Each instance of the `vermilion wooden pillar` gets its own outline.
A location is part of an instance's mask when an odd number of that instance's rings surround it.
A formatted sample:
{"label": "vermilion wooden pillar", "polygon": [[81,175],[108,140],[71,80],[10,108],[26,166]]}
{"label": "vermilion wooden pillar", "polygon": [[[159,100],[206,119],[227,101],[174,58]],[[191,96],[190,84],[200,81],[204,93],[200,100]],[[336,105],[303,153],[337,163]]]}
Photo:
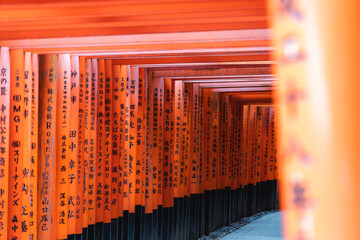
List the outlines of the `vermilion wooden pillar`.
{"label": "vermilion wooden pillar", "polygon": [[358,12],[360,2],[356,1],[301,1],[275,1],[274,11],[275,45],[278,51],[277,56],[279,64],[277,71],[280,81],[278,101],[280,107],[281,151],[280,155],[281,205],[285,212],[284,216],[285,238],[290,239],[358,239],[360,234],[358,223],[360,195],[359,187],[360,177],[358,173],[360,148],[358,139],[360,132],[358,104],[360,102],[358,74],[358,62],[360,33],[356,30],[360,19]]}

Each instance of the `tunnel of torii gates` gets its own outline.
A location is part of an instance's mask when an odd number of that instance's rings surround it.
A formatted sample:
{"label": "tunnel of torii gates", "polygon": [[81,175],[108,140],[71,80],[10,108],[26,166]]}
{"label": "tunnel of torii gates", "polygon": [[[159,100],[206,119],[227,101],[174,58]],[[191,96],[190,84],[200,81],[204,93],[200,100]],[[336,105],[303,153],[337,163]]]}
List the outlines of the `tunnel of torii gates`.
{"label": "tunnel of torii gates", "polygon": [[2,200],[6,210],[2,212],[2,234],[22,239],[35,238],[63,239],[79,237],[86,239],[195,239],[220,227],[260,211],[277,209],[277,139],[276,108],[271,104],[272,78],[269,67],[213,67],[170,70],[119,64],[117,60],[81,57],[68,54],[56,54],[40,55],[1,47],[2,91],[1,114],[3,131]]}
{"label": "tunnel of torii gates", "polygon": [[278,208],[278,181],[280,206],[284,211],[284,234],[287,239],[358,239],[360,232],[358,225],[359,205],[358,143],[360,114],[356,111],[359,100],[358,62],[359,36],[355,30],[359,21],[359,1],[310,1],[222,0],[200,1],[194,0],[100,1],[22,0],[3,0],[0,6],[0,239],[18,240],[23,239],[193,239],[254,213]]}

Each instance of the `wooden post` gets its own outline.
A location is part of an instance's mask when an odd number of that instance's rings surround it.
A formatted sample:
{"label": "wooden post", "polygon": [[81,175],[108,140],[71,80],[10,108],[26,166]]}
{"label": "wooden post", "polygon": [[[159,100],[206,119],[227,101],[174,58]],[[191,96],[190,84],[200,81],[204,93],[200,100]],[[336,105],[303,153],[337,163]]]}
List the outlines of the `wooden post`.
{"label": "wooden post", "polygon": [[7,47],[0,47],[0,84],[2,91],[0,95],[0,124],[1,130],[0,134],[2,141],[0,142],[0,146],[3,151],[0,151],[0,190],[2,194],[0,196],[0,209],[1,213],[0,224],[0,238],[6,239],[8,238],[10,223],[8,223],[9,210],[9,198],[10,194],[12,194],[9,190],[9,166],[10,162],[9,153],[10,141],[9,137],[10,131],[10,108],[11,94],[10,90],[11,84],[10,76],[11,76],[9,48]]}

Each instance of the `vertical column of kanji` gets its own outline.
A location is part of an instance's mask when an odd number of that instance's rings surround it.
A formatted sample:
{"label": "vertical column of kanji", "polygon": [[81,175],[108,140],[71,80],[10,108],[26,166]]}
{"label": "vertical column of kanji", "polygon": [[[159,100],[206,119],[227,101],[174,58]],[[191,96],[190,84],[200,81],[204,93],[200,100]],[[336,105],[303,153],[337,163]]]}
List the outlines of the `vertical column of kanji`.
{"label": "vertical column of kanji", "polygon": [[251,105],[248,105],[248,112],[249,110],[248,116],[247,137],[247,164],[248,166],[247,171],[248,175],[247,175],[248,195],[248,208],[247,206],[248,211],[248,215],[252,215],[252,209],[253,205],[252,203],[253,195],[252,197],[253,191],[253,151],[253,109]]}
{"label": "vertical column of kanji", "polygon": [[[189,156],[190,158],[190,163],[189,161],[190,167],[190,173],[189,177],[190,189],[190,194],[198,194],[198,153],[197,148],[198,138],[197,140],[198,134],[197,130],[198,126],[198,91],[199,87],[196,83],[190,85],[190,92],[191,96],[190,101],[191,105],[190,106],[190,111],[189,120],[191,127],[190,132],[191,130],[190,141],[190,150],[191,152]],[[190,213],[195,216],[195,212],[194,213]],[[193,210],[196,211],[196,209]]]}
{"label": "vertical column of kanji", "polygon": [[221,212],[223,213],[222,224],[220,225],[225,225],[230,223],[228,220],[228,211],[229,205],[228,203],[230,195],[230,191],[228,183],[228,177],[229,175],[227,167],[228,167],[227,160],[228,162],[227,147],[228,142],[227,131],[229,122],[227,121],[228,119],[227,115],[228,113],[227,105],[228,95],[224,94],[221,94],[220,96],[222,108],[222,120],[220,120],[221,133],[222,135],[221,142],[222,166],[222,187],[223,191],[222,202],[223,203]]}
{"label": "vertical column of kanji", "polygon": [[246,201],[247,203],[246,212],[247,216],[251,215],[251,189],[251,140],[250,142],[251,136],[250,137],[251,131],[251,120],[250,105],[245,105],[246,111],[246,122],[245,141],[245,155],[246,173],[246,177],[247,197]]}
{"label": "vertical column of kanji", "polygon": [[261,148],[262,158],[261,178],[264,183],[264,194],[263,192],[264,196],[263,206],[265,210],[267,210],[268,198],[268,181],[267,183],[268,167],[269,164],[268,159],[268,142],[267,135],[268,137],[267,124],[267,120],[269,113],[269,108],[267,107],[262,107],[262,134],[262,140],[261,144],[262,144]]}
{"label": "vertical column of kanji", "polygon": [[111,174],[111,216],[114,227],[112,227],[111,234],[111,239],[118,239],[119,230],[118,225],[118,218],[122,216],[122,198],[121,185],[122,181],[120,169],[120,130],[121,132],[120,126],[121,98],[120,99],[121,79],[120,65],[113,65],[112,68],[112,89],[111,87],[112,95],[112,119],[111,123],[112,129],[112,139]]}
{"label": "vertical column of kanji", "polygon": [[269,149],[269,169],[271,194],[271,202],[270,200],[271,209],[274,209],[275,207],[275,200],[276,196],[275,191],[275,179],[274,177],[275,173],[274,169],[275,151],[275,133],[274,118],[273,107],[270,107],[270,119],[269,124],[270,131],[269,142],[270,140]]}
{"label": "vertical column of kanji", "polygon": [[54,188],[56,176],[56,147],[55,143],[56,119],[56,112],[57,100],[56,96],[58,76],[58,60],[57,55],[47,55],[39,57],[39,139],[39,155],[38,206],[37,221],[38,239],[54,239],[56,232],[55,224],[57,219],[55,214],[56,208],[55,188]]}
{"label": "vertical column of kanji", "polygon": [[75,197],[76,197],[75,226],[76,224],[75,233],[80,235],[82,232],[84,215],[83,214],[83,207],[84,207],[83,203],[84,197],[83,199],[85,177],[84,173],[85,167],[84,168],[85,142],[85,110],[86,106],[85,102],[86,92],[86,68],[85,57],[79,57],[79,66],[78,71],[79,77],[79,81],[78,116],[78,154],[76,160],[77,164],[76,177],[77,189]]}
{"label": "vertical column of kanji", "polygon": [[125,85],[124,112],[124,128],[125,133],[124,138],[123,156],[124,170],[123,177],[124,175],[123,184],[123,198],[124,196],[123,205],[123,209],[124,213],[123,220],[123,239],[127,239],[129,235],[128,228],[128,216],[130,203],[129,200],[129,169],[130,165],[129,158],[130,143],[129,139],[130,131],[130,88],[131,70],[129,65],[121,65],[121,71],[122,77],[125,81]]}
{"label": "vertical column of kanji", "polygon": [[245,113],[246,111],[245,106],[238,102],[235,102],[235,131],[234,156],[238,158],[235,162],[235,170],[234,168],[236,178],[235,180],[235,184],[237,188],[241,186],[240,190],[241,194],[240,200],[241,204],[241,217],[246,216],[247,214],[247,173],[247,167],[245,159],[245,155],[246,151],[245,147],[246,123],[246,117]]}
{"label": "vertical column of kanji", "polygon": [[267,176],[268,188],[268,202],[267,200],[269,210],[273,209],[272,208],[272,200],[273,194],[272,190],[273,170],[272,148],[272,134],[271,129],[272,131],[272,126],[271,117],[272,119],[271,112],[271,107],[269,107],[269,113],[267,119],[267,146],[268,166],[268,172]]}
{"label": "vertical column of kanji", "polygon": [[242,169],[243,177],[243,187],[244,185],[242,197],[243,208],[243,215],[247,216],[248,215],[247,211],[248,207],[248,185],[247,187],[248,181],[248,131],[249,111],[249,107],[248,105],[244,105],[240,107],[243,109],[242,116],[243,121],[238,123],[241,125],[242,134],[241,137],[241,154],[243,170]]}
{"label": "vertical column of kanji", "polygon": [[238,107],[238,103],[232,98],[230,98],[229,106],[230,106],[231,127],[231,131],[228,136],[231,138],[230,143],[230,153],[229,158],[230,156],[231,181],[232,199],[231,203],[232,205],[231,216],[231,220],[235,221],[241,216],[242,212],[242,199],[241,199],[243,179],[242,167],[241,148],[241,137],[242,133],[238,129],[241,122],[239,118]]}
{"label": "vertical column of kanji", "polygon": [[278,156],[279,152],[278,137],[279,132],[278,121],[277,107],[274,106],[272,109],[274,118],[273,122],[274,136],[274,154],[273,152],[274,158],[274,177],[275,197],[275,208],[278,209],[279,207],[278,184],[280,180],[279,177],[279,173]]}
{"label": "vertical column of kanji", "polygon": [[210,133],[211,137],[211,145],[210,149],[211,159],[211,188],[212,192],[213,216],[213,220],[212,227],[215,228],[217,227],[216,219],[217,215],[217,208],[218,204],[217,199],[217,191],[216,191],[219,184],[218,179],[218,166],[219,168],[218,159],[219,148],[218,139],[219,141],[218,134],[219,134],[218,127],[219,100],[219,93],[215,92],[212,92],[211,95],[211,129]]}
{"label": "vertical column of kanji", "polygon": [[152,125],[153,133],[152,131],[153,143],[153,147],[152,151],[153,159],[152,157],[153,167],[152,171],[153,179],[153,187],[152,191],[153,195],[153,238],[155,239],[157,235],[158,227],[158,211],[159,185],[159,130],[158,132],[159,124],[159,112],[160,82],[160,78],[153,78],[153,85],[154,91],[153,98],[152,119],[153,117]]}
{"label": "vertical column of kanji", "polygon": [[211,184],[211,189],[212,191],[216,190],[217,183],[216,178],[218,152],[217,149],[218,144],[217,143],[218,139],[217,138],[217,118],[218,102],[216,98],[217,93],[211,92],[211,104],[210,111],[211,115],[210,120],[210,150],[210,158],[211,170],[210,174]]}
{"label": "vertical column of kanji", "polygon": [[228,143],[226,147],[227,156],[228,158],[227,162],[228,166],[227,170],[228,178],[228,184],[230,188],[230,199],[229,216],[230,222],[234,222],[236,214],[235,213],[235,200],[237,195],[236,194],[236,187],[234,184],[234,174],[233,157],[234,149],[233,151],[234,137],[234,115],[233,100],[231,96],[230,98],[229,96],[227,105],[228,111],[226,121],[228,121],[227,127],[226,132],[227,130]]}
{"label": "vertical column of kanji", "polygon": [[[210,112],[211,100],[210,89],[202,89],[203,94],[202,99],[203,97],[203,132],[202,145],[204,160],[204,188],[206,196],[209,190],[210,191],[211,180],[210,179],[210,154],[209,150],[210,144]],[[208,201],[208,199],[205,200]],[[207,195],[206,198],[208,197]]]}
{"label": "vertical column of kanji", "polygon": [[10,108],[10,64],[9,47],[0,47],[0,87],[1,92],[0,97],[0,138],[1,136],[0,147],[1,151],[0,152],[0,239],[7,239],[9,229],[12,224],[8,224],[8,216],[9,206],[13,206],[11,204],[9,205],[8,199],[11,193],[9,193],[9,150],[9,138]]}
{"label": "vertical column of kanji", "polygon": [[139,181],[136,186],[136,192],[139,191],[140,202],[136,203],[137,207],[136,211],[136,216],[135,222],[136,232],[139,232],[141,239],[144,237],[143,231],[144,227],[144,222],[145,200],[144,190],[145,184],[145,168],[146,164],[145,151],[145,139],[146,135],[145,131],[146,127],[146,80],[145,75],[146,71],[145,68],[139,68],[139,78],[138,101],[137,103],[138,107],[138,114],[136,124],[137,131],[136,142],[136,146],[137,151],[136,156],[137,156],[136,165],[136,174]]}
{"label": "vertical column of kanji", "polygon": [[221,138],[219,117],[220,117],[220,93],[218,92],[213,92],[213,104],[212,108],[213,114],[212,128],[213,132],[213,144],[212,148],[213,156],[213,161],[215,172],[214,170],[215,177],[214,179],[216,183],[214,186],[215,192],[215,211],[216,215],[215,224],[216,228],[221,226],[220,225],[219,219],[220,215],[219,212],[221,211],[220,207],[221,203],[221,191],[220,189],[222,184],[221,181],[221,169],[222,167],[220,151]]}
{"label": "vertical column of kanji", "polygon": [[21,224],[22,228],[22,239],[29,239],[29,221],[30,199],[30,181],[31,159],[31,88],[31,74],[32,70],[31,57],[31,53],[26,51],[25,56],[24,78],[23,89],[23,104],[24,110],[23,114],[24,120],[23,120],[24,136],[22,144],[23,146],[23,164],[21,172],[22,172],[22,178],[23,182],[22,187],[22,220]]}
{"label": "vertical column of kanji", "polygon": [[[232,119],[231,142],[231,158],[232,180],[232,192],[234,196],[232,203],[237,208],[233,208],[232,216],[232,220],[235,221],[237,220],[238,216],[237,212],[240,211],[242,217],[243,215],[243,200],[241,196],[243,196],[244,178],[243,169],[242,164],[243,166],[242,151],[243,153],[242,143],[242,133],[239,134],[238,128],[240,124],[243,125],[238,116],[239,115],[238,110],[238,105],[236,101],[232,99],[231,104]],[[240,182],[242,187],[240,189],[238,183]],[[238,161],[236,161],[236,157],[240,157]],[[239,164],[241,169],[239,170],[237,164]],[[237,139],[240,139],[241,141],[239,144]],[[238,194],[240,191],[240,199]]]}
{"label": "vertical column of kanji", "polygon": [[229,130],[229,125],[231,125],[231,121],[229,121],[229,100],[230,96],[226,94],[223,95],[225,95],[224,102],[224,118],[225,126],[223,127],[224,135],[225,140],[224,141],[223,151],[225,156],[224,163],[224,184],[225,188],[224,207],[225,214],[224,218],[225,224],[230,224],[231,222],[230,218],[231,196],[231,184],[230,177],[231,179],[230,170],[230,155],[229,150],[228,152],[230,142],[229,133],[228,128]]}
{"label": "vertical column of kanji", "polygon": [[183,106],[181,101],[182,99],[182,81],[175,81],[174,88],[174,122],[175,132],[173,138],[174,138],[173,143],[174,141],[174,154],[173,177],[174,198],[180,198],[181,196],[180,177],[181,160],[182,144],[181,145],[182,138],[181,133],[182,135],[182,108]]}
{"label": "vertical column of kanji", "polygon": [[97,149],[97,113],[98,91],[98,70],[97,59],[91,59],[91,82],[90,113],[90,128],[89,151],[89,160],[88,167],[89,171],[88,192],[88,238],[94,238],[95,234],[96,210],[96,175],[96,165],[97,155],[96,157]]}
{"label": "vertical column of kanji", "polygon": [[212,110],[213,101],[212,94],[212,90],[210,89],[205,89],[204,92],[204,96],[205,94],[207,100],[206,109],[207,113],[206,116],[207,122],[205,130],[206,136],[206,141],[207,143],[205,147],[206,147],[207,157],[206,155],[207,161],[207,175],[208,179],[207,182],[208,186],[208,190],[209,190],[207,199],[208,205],[207,204],[208,214],[208,231],[212,231],[214,229],[213,222],[214,217],[214,213],[213,208],[214,210],[213,195],[214,197],[213,189],[214,191],[213,184],[214,183],[213,176],[213,171],[215,171],[213,163],[212,154],[213,139],[212,118],[213,111]]}
{"label": "vertical column of kanji", "polygon": [[[228,150],[229,150],[230,141],[229,132],[229,127],[231,124],[231,118],[229,121],[229,100],[230,96],[223,94],[226,96],[223,98],[224,104],[224,121],[225,125],[223,128],[225,141],[224,139],[223,144],[226,146],[223,146],[224,161],[224,184],[227,192],[226,198],[227,196],[226,203],[229,204],[230,198],[231,180],[230,182],[231,177],[230,172],[230,155]],[[230,206],[231,205],[227,205],[226,204],[227,208],[226,212]],[[227,211],[226,216],[231,217],[227,215],[229,214]]]}
{"label": "vertical column of kanji", "polygon": [[189,148],[190,146],[189,153],[190,151],[189,158],[189,193],[190,197],[189,202],[189,209],[190,213],[189,218],[190,229],[189,235],[195,237],[198,235],[196,233],[198,228],[197,223],[197,213],[198,209],[197,204],[198,182],[198,161],[197,142],[198,132],[197,134],[198,120],[198,107],[197,103],[198,99],[197,100],[198,95],[197,90],[198,92],[198,84],[194,83],[189,85],[189,92],[190,98],[189,113],[190,135]]}
{"label": "vertical column of kanji", "polygon": [[58,81],[57,102],[56,137],[57,146],[56,153],[56,170],[57,174],[56,183],[56,204],[57,208],[56,215],[56,239],[67,239],[68,206],[68,169],[70,161],[69,160],[69,142],[70,144],[69,135],[70,105],[71,72],[70,55],[68,54],[59,54],[59,70]]}
{"label": "vertical column of kanji", "polygon": [[[204,103],[202,95],[203,93],[201,87],[199,86],[197,91],[198,95],[198,126],[197,133],[198,131],[197,142],[197,148],[199,159],[198,157],[199,163],[199,172],[198,170],[199,178],[198,182],[199,186],[199,192],[201,200],[202,201],[204,200],[204,169],[205,171],[204,164],[204,157],[202,148],[203,128],[203,118],[204,114],[203,107]],[[201,236],[204,232],[203,225],[202,223],[201,232]],[[203,205],[204,207],[204,202],[202,202],[200,208],[201,206],[202,211],[204,210]],[[200,217],[201,221],[203,221],[203,216]]]}
{"label": "vertical column of kanji", "polygon": [[140,186],[140,175],[136,173],[138,168],[141,167],[137,160],[137,130],[138,108],[138,100],[139,78],[139,67],[131,67],[130,90],[129,124],[129,173],[129,221],[128,225],[129,233],[129,239],[133,239],[135,235],[135,206],[141,204],[141,196],[139,188]]}
{"label": "vertical column of kanji", "polygon": [[160,78],[158,84],[159,82],[159,89],[158,87],[159,93],[158,102],[158,126],[157,131],[159,156],[158,159],[158,175],[157,173],[158,181],[158,204],[157,202],[158,208],[158,225],[159,223],[158,230],[159,238],[162,238],[161,225],[162,210],[163,204],[163,134],[164,108],[164,83],[163,78]]}
{"label": "vertical column of kanji", "polygon": [[256,205],[256,195],[255,182],[256,162],[256,152],[255,154],[256,148],[256,106],[252,105],[250,107],[250,128],[251,126],[250,133],[250,180],[249,180],[251,185],[250,189],[251,193],[251,215],[255,213]]}
{"label": "vertical column of kanji", "polygon": [[163,137],[163,208],[169,208],[171,204],[170,202],[171,200],[170,194],[171,190],[169,185],[170,163],[170,143],[172,142],[171,137],[171,132],[170,130],[171,126],[170,119],[171,115],[172,83],[172,79],[164,79],[164,122],[161,124],[164,126]]}
{"label": "vertical column of kanji", "polygon": [[162,124],[164,126],[163,137],[163,208],[163,226],[164,236],[165,240],[170,238],[169,233],[169,228],[171,224],[169,217],[170,206],[172,208],[172,188],[170,185],[171,163],[171,159],[173,156],[171,147],[173,144],[172,137],[173,139],[172,132],[171,119],[172,103],[173,85],[171,79],[164,79],[164,120]]}
{"label": "vertical column of kanji", "polygon": [[[244,159],[243,155],[244,151],[243,136],[244,135],[242,129],[243,121],[243,117],[240,111],[242,108],[237,101],[233,101],[233,115],[234,121],[232,137],[233,135],[233,148],[232,146],[233,151],[232,155],[233,161],[233,176],[234,188],[239,192],[239,181],[243,187],[240,190],[242,196],[244,195],[244,199],[238,197],[235,201],[237,205],[239,200],[240,202],[239,208],[242,210],[240,215],[245,216],[244,212],[243,214],[245,198],[246,196],[245,191],[243,191],[245,185],[244,168]],[[236,211],[234,215],[236,221],[239,217]]]}
{"label": "vertical column of kanji", "polygon": [[85,82],[84,105],[84,158],[83,167],[84,165],[83,172],[84,176],[83,181],[84,181],[83,194],[82,210],[83,224],[83,231],[82,233],[85,238],[87,237],[87,230],[89,223],[89,188],[90,162],[90,158],[91,150],[90,152],[91,134],[91,96],[92,80],[91,59],[85,59]]}
{"label": "vertical column of kanji", "polygon": [[105,137],[105,128],[104,124],[105,116],[105,63],[104,59],[99,59],[97,63],[98,71],[97,77],[98,81],[97,86],[97,93],[96,104],[97,108],[96,135],[96,159],[95,164],[96,182],[95,186],[96,192],[95,219],[95,238],[100,239],[102,235],[102,225],[104,217],[104,159]]}
{"label": "vertical column of kanji", "polygon": [[[124,164],[125,158],[125,130],[126,132],[125,126],[125,122],[126,100],[126,96],[127,90],[126,92],[127,83],[126,79],[127,75],[126,70],[126,66],[115,66],[114,70],[114,74],[119,74],[120,83],[116,83],[116,78],[115,80],[116,86],[119,86],[119,131],[119,145],[118,149],[119,159],[119,183],[118,187],[119,199],[119,206],[118,211],[120,219],[119,224],[120,230],[119,228],[119,233],[123,234],[122,225],[123,216],[124,210],[124,200],[125,202],[124,194],[125,188],[124,190],[125,172],[125,168]],[[113,88],[116,90],[118,87]]]}
{"label": "vertical column of kanji", "polygon": [[226,141],[226,145],[225,149],[226,155],[226,169],[225,169],[227,176],[226,181],[227,181],[226,185],[230,190],[231,192],[231,184],[232,176],[231,171],[232,173],[231,162],[231,143],[232,139],[231,134],[231,130],[233,122],[233,117],[230,100],[231,100],[231,96],[227,96],[226,101],[226,112],[225,121],[227,121],[227,125],[225,131],[227,132],[226,135],[227,140]]}
{"label": "vertical column of kanji", "polygon": [[[218,188],[221,192],[224,186],[223,177],[224,157],[223,150],[222,152],[224,138],[223,133],[223,128],[224,124],[223,120],[224,115],[223,94],[220,93],[219,104],[219,110],[218,115],[219,121],[218,132],[219,130],[218,139],[218,151],[219,149],[218,156],[218,179],[219,183]],[[218,214],[220,215],[222,214],[220,210]]]}
{"label": "vertical column of kanji", "polygon": [[266,148],[265,149],[266,139],[266,130],[265,123],[267,114],[267,110],[268,108],[263,106],[260,110],[261,112],[261,133],[260,148],[259,152],[261,152],[260,158],[261,160],[261,168],[260,177],[262,186],[261,189],[262,194],[261,207],[264,210],[266,210],[267,193],[266,191],[267,187],[266,182],[267,174],[268,160],[265,154]]}
{"label": "vertical column of kanji", "polygon": [[224,155],[222,149],[224,144],[223,143],[224,139],[223,132],[224,134],[223,128],[224,124],[223,120],[224,114],[224,107],[222,99],[222,95],[220,92],[219,103],[219,108],[218,117],[219,121],[218,130],[219,134],[218,135],[218,169],[217,174],[218,172],[218,192],[219,198],[218,196],[217,213],[217,225],[220,226],[224,223],[222,222],[224,213],[223,206],[224,188],[223,174],[224,160]]}
{"label": "vertical column of kanji", "polygon": [[152,239],[152,224],[153,202],[153,156],[152,152],[153,146],[153,136],[152,138],[153,128],[152,126],[153,122],[153,99],[154,94],[153,81],[152,73],[148,71],[147,86],[147,100],[146,123],[146,158],[145,181],[145,214],[144,237],[147,239]]}
{"label": "vertical column of kanji", "polygon": [[199,124],[198,129],[198,141],[199,163],[199,193],[200,193],[198,201],[199,201],[199,234],[200,236],[205,234],[205,220],[206,222],[205,215],[206,210],[205,205],[205,188],[204,184],[205,180],[205,157],[203,147],[203,139],[204,131],[203,133],[204,127],[203,129],[204,119],[204,105],[203,92],[201,87],[199,87],[198,94],[199,103],[198,110],[199,108],[198,120]]}
{"label": "vertical column of kanji", "polygon": [[173,237],[175,238],[179,236],[179,230],[180,224],[179,220],[180,214],[178,213],[179,209],[179,203],[182,196],[181,171],[181,163],[183,154],[182,153],[182,121],[183,113],[182,115],[183,103],[183,92],[182,85],[183,85],[182,81],[174,81],[174,99],[173,103],[174,113],[173,118],[175,131],[173,137],[174,146],[173,153],[174,157],[173,170],[173,180],[174,202],[174,217],[173,226],[174,224],[173,233]]}
{"label": "vertical column of kanji", "polygon": [[76,228],[76,216],[75,218],[76,210],[77,192],[81,190],[78,187],[77,181],[78,161],[78,156],[79,152],[78,148],[79,144],[78,142],[79,134],[79,84],[79,56],[71,56],[71,77],[70,100],[70,109],[69,136],[69,156],[68,175],[68,222],[67,231],[68,235],[74,235]]}
{"label": "vertical column of kanji", "polygon": [[161,239],[163,238],[163,234],[162,229],[163,223],[162,219],[163,213],[163,169],[164,165],[163,161],[163,150],[164,142],[163,144],[164,124],[163,126],[164,120],[164,80],[165,79],[161,78],[159,84],[159,100],[158,129],[158,141],[159,153],[158,184],[158,230],[159,238]]}
{"label": "vertical column of kanji", "polygon": [[[189,197],[190,196],[190,192],[191,180],[190,181],[191,168],[190,164],[191,164],[190,160],[192,152],[191,151],[191,144],[192,146],[191,137],[193,132],[191,131],[192,109],[191,100],[192,102],[192,84],[190,83],[185,83],[184,86],[184,109],[183,113],[184,135],[183,134],[184,140],[184,191],[184,195],[185,197]],[[188,199],[186,198],[186,199],[185,207],[187,211],[188,203]],[[188,227],[188,221],[186,218],[186,228]],[[186,233],[188,233],[187,229],[186,229]]]}
{"label": "vertical column of kanji", "polygon": [[191,167],[190,165],[191,149],[190,145],[192,140],[190,139],[192,131],[191,130],[191,95],[190,91],[191,83],[184,83],[184,97],[183,120],[183,150],[184,148],[183,155],[184,155],[183,160],[183,171],[181,171],[183,174],[183,202],[183,209],[182,213],[183,223],[183,238],[187,239],[189,236],[189,219],[190,215],[189,210],[190,182],[189,176],[190,176]]}
{"label": "vertical column of kanji", "polygon": [[255,155],[255,162],[256,166],[255,173],[256,195],[256,210],[258,211],[262,211],[262,208],[261,203],[263,200],[262,193],[261,172],[261,132],[262,124],[261,126],[262,118],[262,112],[261,107],[257,107],[256,110],[256,143],[255,148],[256,146]]}
{"label": "vertical column of kanji", "polygon": [[11,72],[10,99],[11,99],[10,106],[10,143],[9,156],[10,160],[9,165],[9,188],[11,191],[9,194],[9,204],[8,208],[9,214],[8,221],[9,239],[21,239],[22,231],[22,194],[23,180],[22,173],[24,141],[24,134],[23,136],[24,127],[24,54],[23,50],[10,50],[10,56],[11,64],[10,68]]}
{"label": "vertical column of kanji", "polygon": [[104,155],[104,224],[105,222],[103,233],[103,239],[109,239],[111,235],[110,236],[111,228],[110,230],[111,216],[111,212],[110,210],[111,206],[111,201],[113,196],[111,192],[112,174],[111,175],[112,163],[112,113],[113,115],[112,106],[113,97],[112,90],[113,85],[112,80],[112,60],[105,60],[105,118],[104,122],[105,132]]}
{"label": "vertical column of kanji", "polygon": [[244,120],[245,126],[242,127],[245,128],[244,133],[244,138],[245,146],[244,150],[245,156],[244,155],[245,167],[245,186],[247,186],[248,193],[249,195],[248,185],[250,182],[250,167],[251,169],[250,162],[250,138],[250,105],[245,105],[244,108],[245,116],[244,114],[245,122]]}
{"label": "vertical column of kanji", "polygon": [[[169,202],[168,221],[168,235],[170,239],[172,239],[174,235],[174,168],[175,154],[176,148],[174,140],[175,140],[176,129],[175,122],[175,100],[176,96],[175,87],[175,81],[173,80],[171,81],[170,102],[170,112],[169,117],[170,125],[169,154],[169,167],[168,172],[169,170],[168,178],[169,196],[170,200],[168,200]],[[164,87],[165,89],[165,84]],[[164,105],[165,107],[165,102]]]}
{"label": "vertical column of kanji", "polygon": [[262,130],[263,134],[262,139],[262,147],[263,167],[263,174],[262,178],[264,179],[265,185],[265,209],[268,210],[270,209],[269,204],[269,199],[270,201],[269,194],[269,144],[269,126],[270,108],[268,107],[263,107],[262,114],[263,117],[262,122]]}
{"label": "vertical column of kanji", "polygon": [[195,145],[197,167],[196,176],[197,176],[196,180],[197,188],[195,201],[196,205],[196,237],[201,237],[202,233],[201,232],[201,211],[202,203],[201,205],[202,194],[201,196],[202,190],[202,185],[201,187],[202,179],[202,157],[200,145],[201,143],[200,139],[201,139],[201,114],[201,102],[200,89],[199,84],[195,84],[193,92],[194,96],[194,104],[196,112],[196,127],[195,131],[196,135],[196,140],[194,141]]}
{"label": "vertical column of kanji", "polygon": [[[243,123],[238,117],[239,115],[239,105],[235,100],[234,102],[233,109],[234,113],[234,117],[233,138],[234,136],[233,143],[233,151],[232,158],[233,156],[234,177],[233,181],[236,189],[238,181],[240,175],[241,176],[240,181],[242,181],[242,185],[244,188],[245,184],[245,168],[244,153],[245,155],[244,148],[244,132],[241,132],[240,139],[240,146],[238,149],[238,138],[237,136],[239,132],[240,126],[242,127]],[[238,174],[237,161],[235,161],[238,156],[240,157],[240,163],[242,166],[240,173]],[[244,119],[242,115],[242,119]]]}
{"label": "vertical column of kanji", "polygon": [[228,134],[230,142],[228,146],[227,150],[229,153],[229,171],[230,175],[231,189],[232,191],[236,190],[235,180],[235,176],[234,172],[235,168],[234,161],[235,148],[234,150],[235,142],[235,138],[234,140],[235,134],[235,102],[232,97],[231,99],[230,97],[229,104],[229,109],[228,122],[229,120],[228,129]]}
{"label": "vertical column of kanji", "polygon": [[204,170],[204,177],[203,182],[204,186],[205,204],[204,203],[205,211],[205,234],[209,234],[210,220],[209,200],[211,187],[210,168],[210,151],[209,153],[210,145],[210,123],[211,125],[210,118],[211,114],[210,110],[211,106],[211,96],[210,89],[206,89],[202,88],[203,113],[202,136],[202,142],[201,140],[203,154],[204,164],[203,166]]}
{"label": "vertical column of kanji", "polygon": [[38,142],[38,127],[39,97],[39,62],[37,54],[32,54],[31,87],[31,139],[30,137],[31,145],[31,151],[30,180],[30,197],[29,220],[29,231],[30,239],[37,239],[38,234],[37,231],[37,209],[38,179]]}

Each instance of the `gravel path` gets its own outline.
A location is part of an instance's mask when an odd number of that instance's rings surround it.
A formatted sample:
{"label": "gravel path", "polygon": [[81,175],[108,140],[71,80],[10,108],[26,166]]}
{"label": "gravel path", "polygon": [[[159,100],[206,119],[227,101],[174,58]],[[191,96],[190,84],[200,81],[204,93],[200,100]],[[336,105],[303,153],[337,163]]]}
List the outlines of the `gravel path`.
{"label": "gravel path", "polygon": [[220,228],[215,231],[211,232],[208,236],[203,236],[198,240],[216,240],[220,239],[229,234],[244,226],[257,219],[271,213],[278,212],[278,210],[274,210],[272,211],[267,211],[261,212],[249,217],[245,217],[240,220],[241,221],[235,222],[230,224],[230,226],[224,226]]}

